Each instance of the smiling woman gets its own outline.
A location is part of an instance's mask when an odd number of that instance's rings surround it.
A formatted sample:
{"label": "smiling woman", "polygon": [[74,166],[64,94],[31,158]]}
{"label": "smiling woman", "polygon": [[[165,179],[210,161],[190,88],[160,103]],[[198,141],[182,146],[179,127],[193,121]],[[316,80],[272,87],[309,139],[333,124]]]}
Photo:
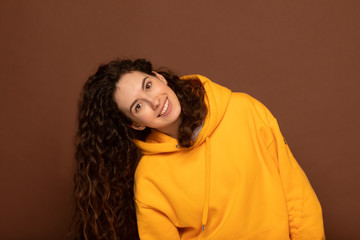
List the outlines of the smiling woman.
{"label": "smiling woman", "polygon": [[180,122],[181,107],[178,99],[173,90],[169,87],[168,87],[166,79],[161,75],[155,72],[154,71],[154,76],[141,72],[135,71],[123,75],[117,84],[117,87],[115,93],[115,100],[120,110],[128,117],[132,120],[131,127],[137,130],[143,130],[147,127],[156,129],[165,133],[177,139],[177,132]]}
{"label": "smiling woman", "polygon": [[78,129],[75,139],[76,149],[76,169],[74,179],[75,186],[74,190],[75,212],[73,220],[71,236],[81,239],[137,239],[138,235],[135,212],[134,198],[134,173],[141,156],[140,150],[133,140],[145,140],[153,130],[157,129],[177,137],[179,146],[186,148],[193,144],[192,134],[202,123],[206,115],[207,110],[204,100],[204,89],[199,79],[183,81],[170,72],[154,72],[151,63],[143,59],[133,61],[127,59],[113,61],[105,65],[100,66],[97,72],[87,80],[83,88],[79,102]]}
{"label": "smiling woman", "polygon": [[78,130],[76,136],[76,162],[74,198],[76,202],[72,235],[78,239],[223,239],[281,240],[290,239],[324,239],[321,206],[306,176],[291,153],[280,131],[276,120],[267,108],[255,99],[244,93],[234,93],[200,75],[185,76],[180,78],[170,72],[153,70],[151,63],[143,59],[133,61],[126,59],[114,61],[99,67],[98,71],[85,83],[79,103]]}

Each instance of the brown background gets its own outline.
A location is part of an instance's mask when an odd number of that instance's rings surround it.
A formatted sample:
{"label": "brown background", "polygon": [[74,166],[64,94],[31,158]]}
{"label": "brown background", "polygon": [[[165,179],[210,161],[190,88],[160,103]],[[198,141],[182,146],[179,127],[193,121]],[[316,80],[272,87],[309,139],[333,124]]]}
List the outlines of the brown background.
{"label": "brown background", "polygon": [[180,74],[199,73],[236,91],[246,92],[265,103],[278,119],[282,130],[294,154],[307,174],[322,204],[327,239],[357,239],[360,212],[359,201],[360,170],[359,137],[359,115],[360,11],[359,1],[307,0],[199,1],[91,1],[9,1],[0,1],[0,54],[0,111],[0,239],[62,239],[67,231],[71,207],[73,156],[72,139],[75,131],[76,105],[82,84],[98,65],[118,57],[144,57],[150,59],[157,66],[167,66]]}

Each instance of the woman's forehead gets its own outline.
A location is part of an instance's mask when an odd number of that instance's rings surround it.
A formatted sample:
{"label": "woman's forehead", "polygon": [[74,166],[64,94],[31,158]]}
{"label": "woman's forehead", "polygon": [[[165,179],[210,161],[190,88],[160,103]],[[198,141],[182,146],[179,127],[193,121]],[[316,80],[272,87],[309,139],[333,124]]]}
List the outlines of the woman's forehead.
{"label": "woman's forehead", "polygon": [[141,91],[144,79],[148,78],[149,76],[148,74],[140,72],[134,71],[135,72],[130,72],[123,75],[119,80],[117,84],[116,89],[114,94],[115,100],[120,110],[124,111],[128,110],[128,109],[132,102],[136,99],[139,92]]}

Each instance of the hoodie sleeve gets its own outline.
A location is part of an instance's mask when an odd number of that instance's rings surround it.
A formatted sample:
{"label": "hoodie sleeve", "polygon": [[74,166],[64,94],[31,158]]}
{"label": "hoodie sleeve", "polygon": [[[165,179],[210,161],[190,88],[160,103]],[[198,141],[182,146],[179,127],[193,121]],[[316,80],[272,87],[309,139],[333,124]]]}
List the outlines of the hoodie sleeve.
{"label": "hoodie sleeve", "polygon": [[148,206],[136,200],[135,199],[136,206],[136,210],[137,220],[139,235],[141,240],[179,240],[180,238],[179,233],[177,227],[173,225],[169,218],[159,211]]}
{"label": "hoodie sleeve", "polygon": [[286,142],[281,133],[276,119],[271,115],[270,125],[274,140],[272,144],[269,146],[269,150],[277,166],[283,186],[287,203],[289,220],[290,234],[292,240],[306,239],[317,240],[325,239],[321,207],[316,195],[311,186],[305,174],[293,156]]}

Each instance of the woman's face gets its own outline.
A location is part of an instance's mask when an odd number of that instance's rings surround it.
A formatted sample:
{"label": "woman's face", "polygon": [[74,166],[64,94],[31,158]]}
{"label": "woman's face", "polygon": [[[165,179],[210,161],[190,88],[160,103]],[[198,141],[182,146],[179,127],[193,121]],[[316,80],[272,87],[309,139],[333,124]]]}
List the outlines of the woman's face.
{"label": "woman's face", "polygon": [[166,79],[161,75],[155,73],[155,76],[149,75],[145,73],[134,71],[123,75],[118,82],[114,97],[117,104],[120,110],[133,121],[131,127],[137,130],[142,130],[146,127],[154,128],[176,138],[177,131],[180,121],[181,106],[177,97],[171,88],[168,87]]}

